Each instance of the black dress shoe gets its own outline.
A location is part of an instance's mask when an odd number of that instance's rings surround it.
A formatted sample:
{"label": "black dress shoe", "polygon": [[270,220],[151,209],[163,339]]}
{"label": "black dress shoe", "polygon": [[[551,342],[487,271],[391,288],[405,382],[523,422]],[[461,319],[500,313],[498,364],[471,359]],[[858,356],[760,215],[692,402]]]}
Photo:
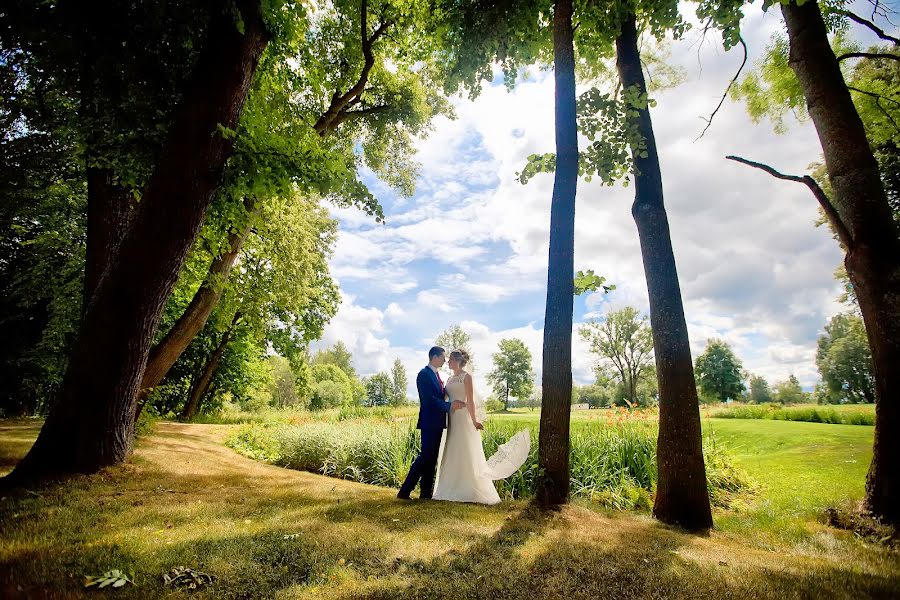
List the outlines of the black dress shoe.
{"label": "black dress shoe", "polygon": [[400,493],[397,494],[397,499],[409,501],[412,500],[410,496],[408,495],[404,495]]}

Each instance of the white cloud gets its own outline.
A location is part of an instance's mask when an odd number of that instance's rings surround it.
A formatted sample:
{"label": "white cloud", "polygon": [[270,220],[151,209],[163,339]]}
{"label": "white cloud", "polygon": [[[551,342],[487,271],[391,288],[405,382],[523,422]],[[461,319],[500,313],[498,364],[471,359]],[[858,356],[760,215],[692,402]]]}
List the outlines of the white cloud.
{"label": "white cloud", "polygon": [[[437,119],[432,135],[418,144],[421,172],[415,197],[401,200],[384,191],[387,224],[379,225],[355,209],[333,209],[342,229],[331,267],[349,298],[326,332],[326,341],[342,339],[352,348],[359,372],[369,374],[389,367],[395,356],[402,358],[412,381],[436,335],[452,323],[465,323],[482,372],[501,337],[521,337],[533,352],[535,369],[539,374],[553,176],[540,174],[525,187],[514,178],[531,153],[553,151],[553,78],[541,71],[509,93],[503,86],[487,87],[475,102],[456,98],[457,120]],[[842,255],[826,229],[813,227],[818,215],[815,201],[804,186],[774,179],[762,172],[724,159],[730,153],[765,162],[787,173],[804,174],[821,153],[812,124],[793,124],[789,135],[775,135],[768,124],[751,124],[743,106],[726,100],[705,137],[695,141],[741,60],[738,51],[725,53],[711,35],[701,44],[697,29],[687,39],[673,44],[670,62],[685,68],[689,80],[676,88],[653,94],[658,103],[652,114],[662,168],[666,204],[693,355],[701,353],[710,336],[728,340],[748,370],[777,382],[793,372],[805,386],[816,381],[815,339],[829,317],[839,310],[833,272]],[[575,301],[578,321],[629,305],[646,312],[649,307],[639,240],[630,211],[634,188],[606,187],[596,182],[578,184],[575,267],[602,273],[617,289],[608,296],[596,294]],[[752,61],[762,54],[772,32],[782,27],[776,10],[764,15],[758,7],[749,7],[743,30]],[[590,381],[592,358],[575,334],[572,370],[580,384]]]}

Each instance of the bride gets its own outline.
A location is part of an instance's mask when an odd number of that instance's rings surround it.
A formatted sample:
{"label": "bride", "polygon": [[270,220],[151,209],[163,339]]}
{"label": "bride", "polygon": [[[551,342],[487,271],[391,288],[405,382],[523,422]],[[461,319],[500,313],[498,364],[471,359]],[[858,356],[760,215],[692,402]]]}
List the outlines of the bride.
{"label": "bride", "polygon": [[481,439],[482,422],[484,417],[476,402],[471,374],[463,369],[470,358],[465,351],[455,350],[449,356],[448,364],[453,374],[445,384],[445,390],[451,400],[465,402],[465,408],[451,411],[447,430],[441,445],[436,487],[433,496],[435,500],[478,503],[491,505],[499,503],[500,499],[488,470]]}

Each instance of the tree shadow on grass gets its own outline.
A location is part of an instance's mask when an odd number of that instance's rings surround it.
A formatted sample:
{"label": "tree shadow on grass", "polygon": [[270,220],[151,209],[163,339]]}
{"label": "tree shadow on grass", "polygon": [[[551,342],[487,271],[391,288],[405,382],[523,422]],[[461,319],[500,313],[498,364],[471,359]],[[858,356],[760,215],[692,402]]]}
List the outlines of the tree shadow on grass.
{"label": "tree shadow on grass", "polygon": [[[491,507],[434,502],[399,502],[389,490],[261,465],[211,443],[193,443],[188,428],[163,431],[141,448],[133,464],[39,488],[35,494],[6,499],[0,507],[0,587],[4,597],[76,597],[95,593],[81,589],[81,577],[114,568],[134,569],[139,586],[116,591],[119,596],[141,598],[167,595],[161,575],[180,563],[218,576],[218,581],[198,597],[271,597],[277,594],[369,598],[428,597],[469,598],[683,598],[900,597],[899,578],[875,574],[871,565],[855,565],[797,555],[800,567],[762,551],[743,549],[732,540],[692,536],[642,517],[604,517],[576,506],[548,515],[520,502]],[[888,574],[897,557],[886,556],[879,571]]]}

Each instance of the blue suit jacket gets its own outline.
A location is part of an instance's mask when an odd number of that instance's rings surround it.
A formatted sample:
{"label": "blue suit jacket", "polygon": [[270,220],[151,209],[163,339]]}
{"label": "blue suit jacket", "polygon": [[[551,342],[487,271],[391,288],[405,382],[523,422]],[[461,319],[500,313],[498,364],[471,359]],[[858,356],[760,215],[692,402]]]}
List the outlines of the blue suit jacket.
{"label": "blue suit jacket", "polygon": [[435,372],[427,365],[417,374],[416,383],[420,403],[420,407],[417,428],[422,429],[446,429],[446,416],[451,407],[451,403],[444,400],[444,396]]}

